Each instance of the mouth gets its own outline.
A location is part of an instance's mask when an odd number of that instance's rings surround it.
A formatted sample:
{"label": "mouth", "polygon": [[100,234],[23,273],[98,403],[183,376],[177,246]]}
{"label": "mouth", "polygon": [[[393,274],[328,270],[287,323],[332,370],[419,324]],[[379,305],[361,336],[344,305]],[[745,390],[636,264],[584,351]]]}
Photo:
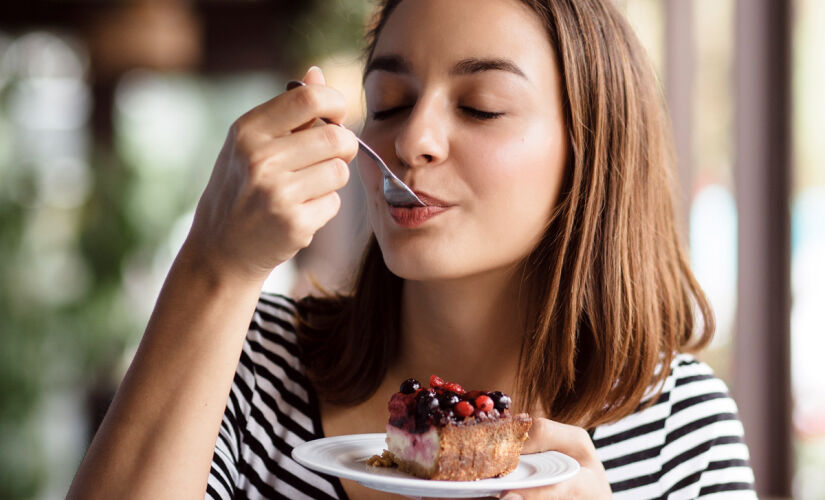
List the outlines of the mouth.
{"label": "mouth", "polygon": [[427,205],[423,207],[417,206],[409,206],[389,205],[389,214],[398,225],[407,228],[414,228],[420,226],[432,218],[443,213],[454,205],[423,192],[415,191],[415,194]]}
{"label": "mouth", "polygon": [[[452,206],[451,204],[447,202],[437,198],[424,192],[418,191],[413,191],[416,196],[428,207],[439,207],[446,208]],[[389,206],[396,208],[427,208],[425,207],[419,207],[416,205],[391,205]]]}

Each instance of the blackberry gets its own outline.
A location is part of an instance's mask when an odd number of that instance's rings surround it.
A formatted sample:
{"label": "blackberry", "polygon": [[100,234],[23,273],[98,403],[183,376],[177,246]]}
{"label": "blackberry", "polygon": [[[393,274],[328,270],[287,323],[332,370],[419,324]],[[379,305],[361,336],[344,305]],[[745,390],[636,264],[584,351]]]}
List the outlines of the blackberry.
{"label": "blackberry", "polygon": [[435,410],[439,408],[439,402],[433,390],[429,389],[420,392],[417,397],[416,408],[417,416],[424,418],[431,416]]}
{"label": "blackberry", "polygon": [[442,410],[452,410],[456,404],[461,400],[458,395],[450,391],[446,391],[439,396],[438,397],[439,405]]}
{"label": "blackberry", "polygon": [[488,394],[488,395],[492,400],[494,404],[494,408],[500,411],[502,411],[509,408],[511,403],[511,398],[504,394],[499,391],[495,391]]}
{"label": "blackberry", "polygon": [[404,394],[411,394],[420,388],[420,383],[416,379],[412,378],[408,378],[401,384],[400,388],[400,392]]}

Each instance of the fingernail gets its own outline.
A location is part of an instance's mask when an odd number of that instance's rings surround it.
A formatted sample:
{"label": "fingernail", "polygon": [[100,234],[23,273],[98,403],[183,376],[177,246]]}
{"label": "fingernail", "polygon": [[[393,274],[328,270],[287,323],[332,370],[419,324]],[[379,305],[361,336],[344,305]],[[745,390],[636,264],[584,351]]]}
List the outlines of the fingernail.
{"label": "fingernail", "polygon": [[308,70],[304,79],[305,80],[310,73],[315,72],[320,78],[323,84],[325,84],[325,78],[323,72],[321,68],[315,65],[312,65]]}
{"label": "fingernail", "polygon": [[516,493],[510,493],[506,494],[501,500],[523,500],[522,496]]}

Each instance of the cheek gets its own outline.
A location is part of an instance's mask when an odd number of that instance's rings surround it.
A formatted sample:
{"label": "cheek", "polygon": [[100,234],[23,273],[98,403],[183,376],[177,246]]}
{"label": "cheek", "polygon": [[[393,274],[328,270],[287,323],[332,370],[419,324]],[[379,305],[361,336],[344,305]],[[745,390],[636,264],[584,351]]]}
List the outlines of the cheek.
{"label": "cheek", "polygon": [[381,193],[383,179],[378,167],[364,154],[359,152],[357,159],[357,169],[369,203],[371,207],[377,198]]}
{"label": "cheek", "polygon": [[515,210],[521,212],[525,210],[542,217],[548,216],[556,202],[558,190],[566,160],[566,151],[559,129],[537,126],[529,129],[520,135],[508,140],[487,141],[476,150],[480,168],[474,176],[476,193],[496,206],[507,208],[506,213]]}

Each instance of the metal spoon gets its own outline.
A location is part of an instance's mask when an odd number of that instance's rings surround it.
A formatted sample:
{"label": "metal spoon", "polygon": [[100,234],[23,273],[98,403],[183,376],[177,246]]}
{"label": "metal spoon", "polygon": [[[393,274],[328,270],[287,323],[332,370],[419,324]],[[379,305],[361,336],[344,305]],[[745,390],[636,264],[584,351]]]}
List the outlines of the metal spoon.
{"label": "metal spoon", "polygon": [[[385,198],[389,204],[401,206],[427,206],[415,193],[392,172],[378,154],[373,151],[366,143],[356,136],[360,149],[370,157],[378,166],[382,172],[383,176],[383,191]],[[288,91],[300,86],[306,85],[303,81],[292,80],[287,83],[286,88]],[[337,124],[326,118],[320,118],[327,123],[337,125],[343,128],[343,124]]]}

